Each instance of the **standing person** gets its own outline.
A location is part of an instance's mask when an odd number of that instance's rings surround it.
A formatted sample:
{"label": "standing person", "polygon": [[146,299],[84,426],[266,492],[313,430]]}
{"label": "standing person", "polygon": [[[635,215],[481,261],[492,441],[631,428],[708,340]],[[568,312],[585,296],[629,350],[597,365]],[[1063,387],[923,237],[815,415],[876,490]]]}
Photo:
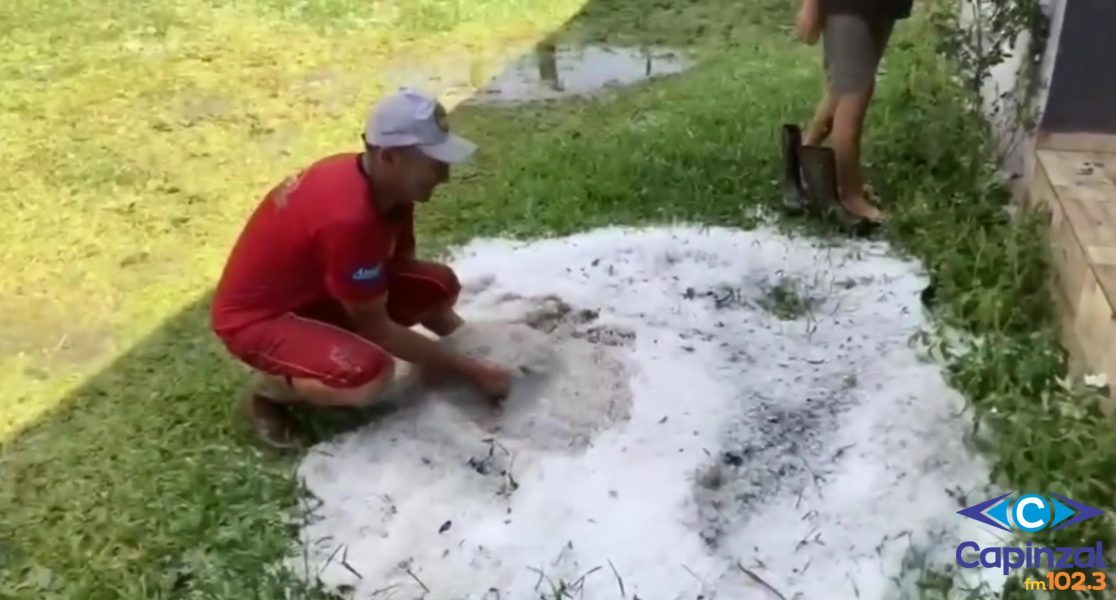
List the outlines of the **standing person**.
{"label": "standing person", "polygon": [[232,250],[216,290],[211,312],[211,325],[230,353],[258,373],[257,387],[245,396],[243,409],[263,441],[279,448],[299,445],[285,406],[296,403],[327,407],[357,407],[376,402],[393,379],[395,358],[438,372],[461,375],[495,398],[508,392],[510,373],[502,367],[455,353],[410,328],[419,324],[440,337],[452,334],[464,324],[454,307],[460,287],[450,267],[415,259],[414,206],[429,201],[436,186],[448,180],[450,164],[467,160],[475,150],[474,144],[449,132],[444,108],[430,97],[405,89],[382,100],[370,113],[365,126],[363,152],[329,155],[271,189],[253,213]]}
{"label": "standing person", "polygon": [[[826,79],[825,95],[816,108],[812,119],[804,133],[794,125],[784,125],[784,143],[785,179],[797,178],[799,146],[808,151],[801,154],[803,161],[829,159],[836,164],[822,170],[835,172],[836,199],[847,217],[872,223],[882,222],[887,216],[868,199],[860,163],[861,138],[866,115],[875,89],[876,73],[890,38],[895,22],[910,16],[913,0],[803,0],[794,26],[796,36],[807,44],[815,44],[820,37],[823,43],[823,62]],[[832,137],[832,152],[817,152],[818,147]],[[796,181],[784,181],[789,186]]]}

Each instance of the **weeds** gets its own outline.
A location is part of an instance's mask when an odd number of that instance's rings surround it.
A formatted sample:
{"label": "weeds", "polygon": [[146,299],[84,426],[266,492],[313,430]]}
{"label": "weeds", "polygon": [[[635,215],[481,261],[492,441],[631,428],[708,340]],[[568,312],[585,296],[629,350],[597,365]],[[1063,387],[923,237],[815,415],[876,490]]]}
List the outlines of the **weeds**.
{"label": "weeds", "polygon": [[814,302],[805,295],[805,291],[800,289],[799,283],[794,279],[783,277],[776,284],[765,290],[765,295],[758,301],[762,307],[783,320],[791,320],[799,318],[809,313]]}

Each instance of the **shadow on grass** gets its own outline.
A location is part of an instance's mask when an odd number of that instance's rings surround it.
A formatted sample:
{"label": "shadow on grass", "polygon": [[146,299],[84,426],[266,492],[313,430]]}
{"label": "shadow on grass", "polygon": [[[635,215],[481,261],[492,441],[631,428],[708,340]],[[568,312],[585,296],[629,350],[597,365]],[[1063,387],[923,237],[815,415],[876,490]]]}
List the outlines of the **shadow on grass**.
{"label": "shadow on grass", "polygon": [[[118,597],[122,598],[173,597],[191,590],[203,590],[228,598],[275,597],[290,586],[282,574],[269,572],[264,561],[278,559],[286,549],[291,532],[283,515],[299,501],[288,458],[260,451],[237,416],[234,399],[246,379],[208,329],[209,293],[84,384],[53,413],[4,445],[0,474],[0,502],[4,515],[0,536],[0,597]],[[312,420],[323,435],[335,434],[357,424],[349,415],[337,414]]]}
{"label": "shadow on grass", "polygon": [[[213,336],[208,325],[210,295],[206,294],[82,385],[50,413],[2,445],[0,469],[0,597],[54,598],[171,598],[200,593],[221,598],[273,598],[292,587],[282,574],[267,566],[282,556],[292,538],[287,516],[300,501],[288,457],[276,457],[256,449],[236,414],[235,399],[246,377]],[[479,129],[477,136],[492,149],[478,166],[478,181],[453,186],[454,203],[425,227],[431,238],[447,244],[495,228],[515,235],[558,233],[587,226],[662,217],[661,203],[679,202],[686,214],[701,215],[715,202],[723,214],[740,214],[738,169],[742,164],[766,173],[769,161],[749,161],[772,151],[758,146],[726,152],[713,139],[668,151],[674,144],[653,134],[656,119],[674,135],[696,124],[684,116],[704,109],[709,100],[689,107],[665,107],[659,91],[640,90],[601,109],[580,100],[551,114],[481,108],[462,110],[463,130]],[[670,36],[673,16],[684,13],[669,1],[639,12],[643,25],[615,27],[637,4],[601,1],[588,6],[570,25],[585,37],[608,37],[602,33],[612,28],[631,37]],[[550,131],[503,133],[518,118],[544,124]],[[701,35],[710,20],[707,7],[699,7],[686,34]],[[602,141],[614,155],[604,164],[595,164],[593,144]],[[723,112],[696,117],[701,131],[714,131],[709,122],[731,118]],[[644,130],[630,127],[632,110],[650,117]],[[659,155],[647,161],[640,152],[646,141],[658,145]],[[743,187],[757,191],[770,187],[762,174]],[[608,140],[599,139],[585,126],[592,121],[599,133],[614,129]],[[739,141],[748,128],[737,129],[729,136]],[[351,421],[326,423],[328,432]],[[685,90],[675,82],[673,93]]]}
{"label": "shadow on grass", "polygon": [[[282,556],[290,540],[289,510],[301,501],[290,471],[293,461],[257,451],[236,417],[234,401],[245,376],[209,331],[207,295],[178,314],[63,401],[59,408],[2,446],[0,468],[0,597],[52,598],[168,598],[198,595],[231,599],[282,597],[292,584],[267,565]],[[683,219],[728,226],[753,223],[755,206],[774,205],[778,123],[807,116],[818,86],[815,53],[793,47],[784,35],[791,8],[782,2],[699,4],[658,1],[651,10],[633,0],[595,0],[549,41],[568,35],[584,40],[636,39],[677,44],[717,41],[723,48],[686,77],[624,92],[602,103],[578,100],[513,111],[473,106],[456,111],[453,119],[486,149],[468,180],[454,184],[441,196],[451,199],[420,217],[426,252],[479,235],[556,235],[594,226]],[[926,261],[939,284],[940,302],[953,308],[952,317],[970,330],[1000,336],[1007,348],[1029,348],[1029,331],[1050,321],[1040,290],[1045,271],[1033,235],[1013,230],[998,216],[1003,198],[974,191],[988,189],[979,133],[955,108],[962,104],[938,59],[899,34],[890,81],[882,83],[870,135],[879,188],[904,203],[891,233]],[[1009,397],[1027,378],[1045,381],[1054,362],[1037,360],[1044,373],[1012,371],[1025,363],[996,354],[967,375],[977,382],[1000,372],[1007,382],[991,393]]]}

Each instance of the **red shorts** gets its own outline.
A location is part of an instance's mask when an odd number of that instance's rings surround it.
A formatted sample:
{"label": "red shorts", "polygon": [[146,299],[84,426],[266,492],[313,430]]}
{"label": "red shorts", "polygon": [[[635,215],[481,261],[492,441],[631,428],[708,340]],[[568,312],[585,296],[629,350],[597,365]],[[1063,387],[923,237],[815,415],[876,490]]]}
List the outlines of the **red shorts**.
{"label": "red shorts", "polygon": [[[341,303],[332,300],[264,321],[253,323],[222,335],[223,342],[232,354],[250,366],[265,373],[296,379],[314,379],[334,388],[350,388],[364,385],[379,376],[394,360],[386,351],[356,333],[356,328]],[[392,320],[408,328],[437,311],[449,308],[456,302],[460,287],[454,272],[445,265],[412,259],[395,259],[387,267],[388,287],[387,307]]]}

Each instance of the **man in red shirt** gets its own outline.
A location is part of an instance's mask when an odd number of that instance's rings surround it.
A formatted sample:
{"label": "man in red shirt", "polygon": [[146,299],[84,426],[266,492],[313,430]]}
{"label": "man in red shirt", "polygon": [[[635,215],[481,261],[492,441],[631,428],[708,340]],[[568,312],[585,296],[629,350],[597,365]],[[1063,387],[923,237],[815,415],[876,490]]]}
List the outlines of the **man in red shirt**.
{"label": "man in red shirt", "polygon": [[358,407],[374,402],[392,381],[397,358],[433,372],[461,375],[495,398],[507,394],[511,373],[498,365],[453,353],[410,327],[421,325],[438,336],[447,336],[460,328],[463,319],[453,310],[461,286],[449,266],[415,259],[414,204],[428,202],[436,186],[448,180],[450,164],[468,160],[476,146],[449,132],[444,108],[432,98],[404,89],[383,99],[369,114],[364,133],[364,152],[327,156],[272,189],[253,212],[232,251],[218,285],[211,310],[212,328],[231,353],[261,375],[253,391],[245,397],[244,410],[263,440],[277,447],[297,446],[298,441],[284,407],[292,402],[331,407]]}

